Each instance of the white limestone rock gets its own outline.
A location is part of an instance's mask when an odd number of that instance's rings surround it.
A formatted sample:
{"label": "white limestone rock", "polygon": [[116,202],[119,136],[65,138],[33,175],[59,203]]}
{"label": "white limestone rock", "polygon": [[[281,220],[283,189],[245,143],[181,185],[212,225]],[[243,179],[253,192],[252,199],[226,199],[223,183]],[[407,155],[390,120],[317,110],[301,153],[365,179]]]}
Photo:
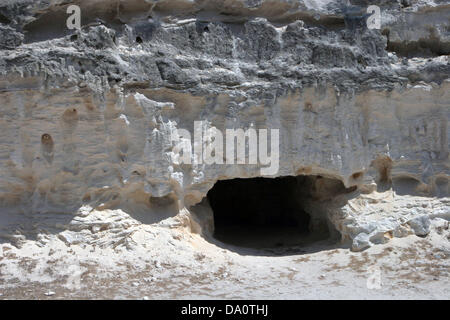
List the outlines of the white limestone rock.
{"label": "white limestone rock", "polygon": [[421,236],[426,236],[430,231],[430,220],[428,216],[419,216],[410,220],[408,223],[414,231],[416,235]]}
{"label": "white limestone rock", "polygon": [[[109,246],[126,243],[133,248],[132,234],[138,226],[162,222],[161,226],[211,232],[211,209],[203,207],[199,216],[190,216],[218,179],[261,177],[261,165],[242,166],[224,165],[180,165],[173,162],[174,146],[170,136],[175,129],[187,129],[193,137],[194,120],[203,120],[217,129],[258,127],[280,129],[280,161],[277,176],[323,176],[322,182],[313,179],[314,195],[304,201],[313,220],[326,221],[341,238],[359,250],[393,237],[405,237],[411,230],[422,237],[429,233],[430,221],[436,218],[449,220],[450,208],[450,107],[450,78],[448,21],[449,1],[352,1],[352,6],[343,5],[341,1],[134,1],[130,6],[116,6],[114,0],[79,1],[85,25],[78,31],[65,29],[66,8],[73,0],[61,4],[52,1],[10,0],[0,10],[0,158],[0,236],[19,243],[29,235],[48,230],[59,233],[65,243],[96,242]],[[383,28],[371,31],[364,26],[366,10],[369,4],[380,5]],[[48,21],[55,20],[55,28],[48,27]]]}

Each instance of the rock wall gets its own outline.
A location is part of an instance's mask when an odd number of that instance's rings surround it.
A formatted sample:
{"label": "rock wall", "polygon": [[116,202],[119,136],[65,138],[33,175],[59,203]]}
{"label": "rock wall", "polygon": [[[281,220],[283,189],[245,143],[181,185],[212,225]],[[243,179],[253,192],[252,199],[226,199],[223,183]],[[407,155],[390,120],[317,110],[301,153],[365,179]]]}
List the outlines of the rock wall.
{"label": "rock wall", "polygon": [[[450,1],[354,1],[348,5],[335,1],[181,1],[48,1],[12,0],[0,6],[0,227],[3,238],[15,233],[39,232],[34,224],[44,214],[60,215],[68,223],[86,207],[96,210],[120,209],[145,223],[152,223],[188,210],[201,201],[217,180],[261,176],[261,165],[174,164],[172,133],[174,129],[188,129],[194,136],[194,121],[205,121],[206,126],[222,130],[235,128],[280,129],[280,155],[278,176],[299,175],[317,175],[341,181],[346,188],[356,187],[351,193],[330,199],[312,200],[313,211],[321,207],[345,240],[352,239],[355,250],[400,234],[403,228],[421,234],[431,216],[448,217],[450,210],[450,169],[449,146],[450,93],[449,34]],[[71,3],[81,6],[82,27],[79,31],[66,29],[67,8]],[[381,6],[381,30],[366,29],[365,10],[369,4]]]}

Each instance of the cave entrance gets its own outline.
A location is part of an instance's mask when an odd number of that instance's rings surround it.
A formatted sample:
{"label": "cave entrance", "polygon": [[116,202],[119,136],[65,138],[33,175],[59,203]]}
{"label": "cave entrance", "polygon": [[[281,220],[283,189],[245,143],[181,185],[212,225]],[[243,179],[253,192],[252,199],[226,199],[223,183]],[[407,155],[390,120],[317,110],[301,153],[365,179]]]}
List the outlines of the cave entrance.
{"label": "cave entrance", "polygon": [[207,195],[208,202],[213,212],[214,228],[214,237],[224,243],[249,248],[268,248],[304,245],[310,245],[314,242],[330,238],[329,224],[325,215],[320,212],[311,212],[311,198],[316,180],[322,178],[317,176],[288,176],[276,178],[238,178],[230,180],[222,180],[217,182]]}

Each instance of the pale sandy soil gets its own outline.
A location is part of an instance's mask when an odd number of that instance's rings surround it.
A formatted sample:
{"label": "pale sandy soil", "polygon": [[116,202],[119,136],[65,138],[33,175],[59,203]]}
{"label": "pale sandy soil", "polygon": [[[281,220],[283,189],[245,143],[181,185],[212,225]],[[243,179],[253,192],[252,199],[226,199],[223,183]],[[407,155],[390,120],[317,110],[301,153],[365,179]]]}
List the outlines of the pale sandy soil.
{"label": "pale sandy soil", "polygon": [[48,236],[44,244],[38,241],[28,241],[19,249],[6,242],[0,244],[0,299],[450,299],[450,259],[449,230],[433,230],[425,239],[414,236],[393,239],[385,244],[376,245],[363,252],[353,252],[346,248],[324,242],[304,247],[293,246],[258,250],[228,246],[216,241],[207,241],[198,235],[193,235],[182,230],[156,226],[147,226],[145,230],[139,229],[126,241],[112,247],[102,248],[90,245],[67,245],[54,236]]}

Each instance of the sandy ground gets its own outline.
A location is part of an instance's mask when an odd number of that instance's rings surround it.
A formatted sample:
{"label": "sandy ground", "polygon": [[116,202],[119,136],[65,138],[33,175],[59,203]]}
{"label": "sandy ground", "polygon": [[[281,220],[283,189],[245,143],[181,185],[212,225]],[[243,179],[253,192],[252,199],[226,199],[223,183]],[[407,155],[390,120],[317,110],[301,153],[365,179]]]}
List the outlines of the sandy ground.
{"label": "sandy ground", "polygon": [[294,245],[263,249],[247,249],[224,244],[214,239],[207,240],[198,235],[186,232],[183,228],[154,225],[137,228],[126,238],[113,245],[98,245],[68,244],[56,235],[48,235],[37,240],[28,240],[18,248],[7,242],[0,243],[0,299],[450,299],[450,253],[449,230],[435,229],[424,239],[413,235],[403,238],[395,238],[385,244],[376,245],[362,252],[353,252],[349,249],[326,241],[300,246]]}

